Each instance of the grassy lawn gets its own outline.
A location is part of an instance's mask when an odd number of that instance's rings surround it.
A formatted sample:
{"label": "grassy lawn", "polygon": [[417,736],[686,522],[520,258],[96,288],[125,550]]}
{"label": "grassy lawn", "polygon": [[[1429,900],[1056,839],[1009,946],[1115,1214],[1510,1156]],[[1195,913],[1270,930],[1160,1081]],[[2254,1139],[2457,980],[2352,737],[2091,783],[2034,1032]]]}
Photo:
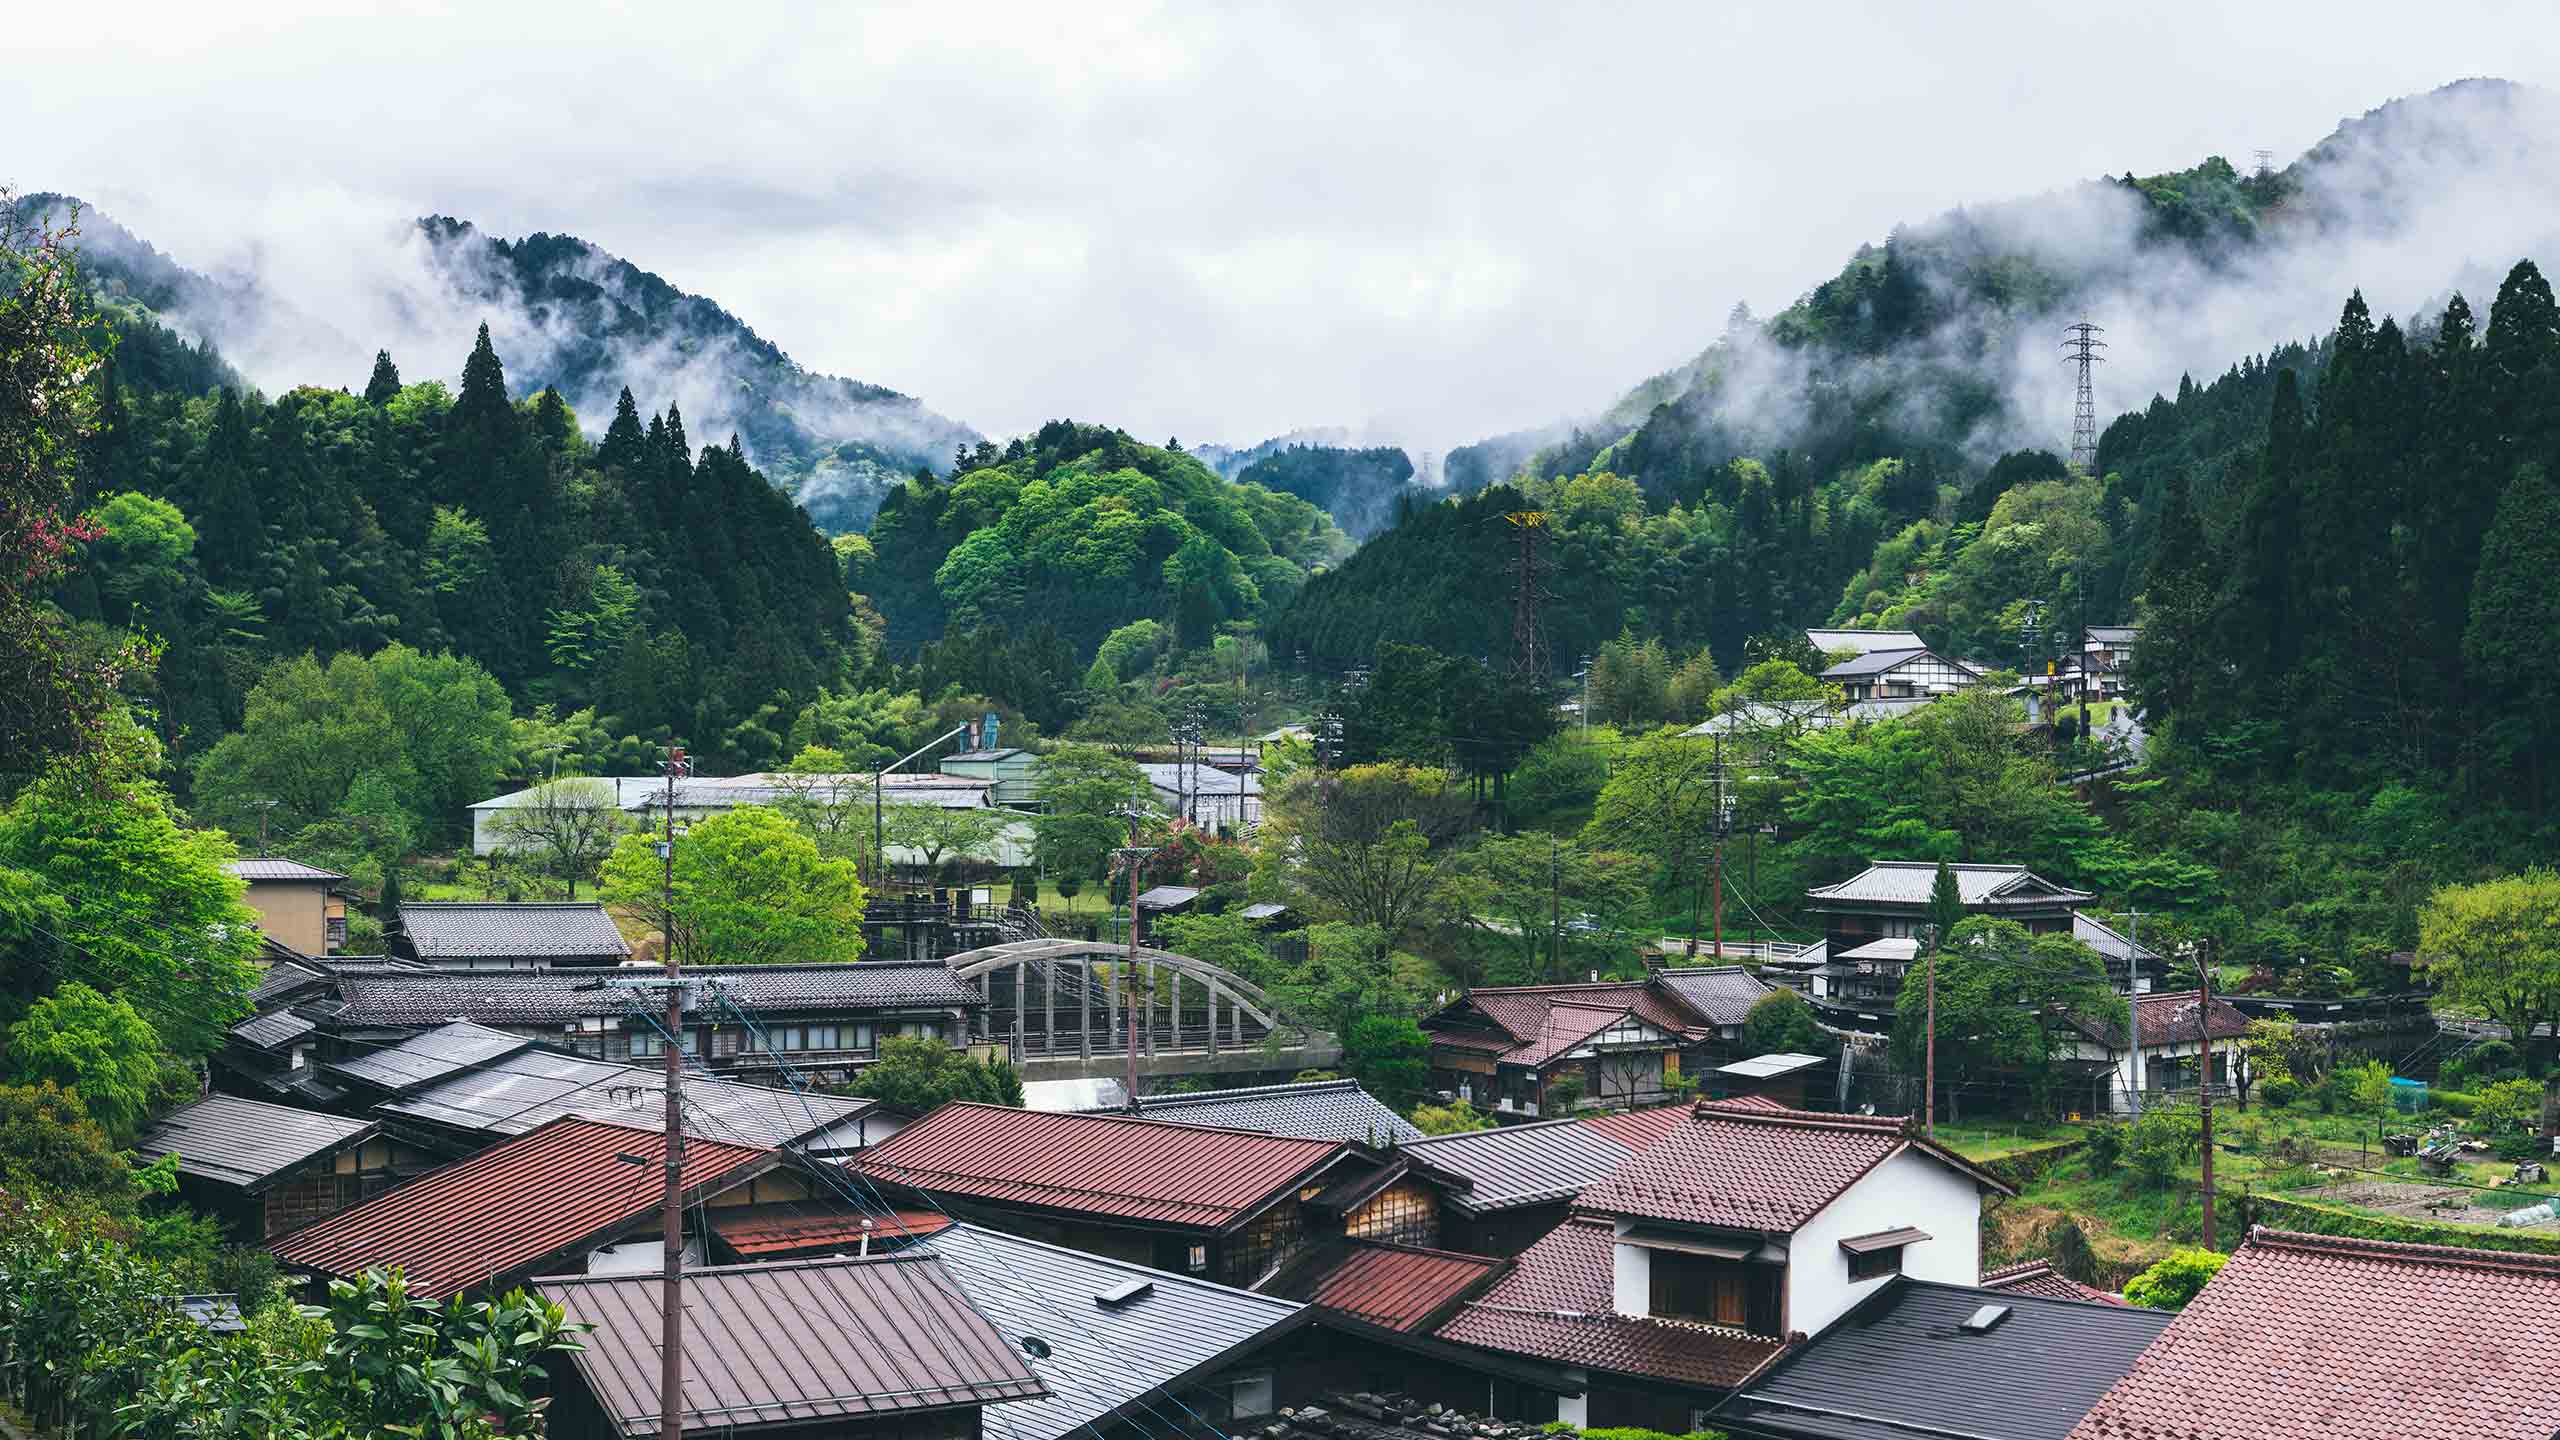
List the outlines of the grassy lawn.
{"label": "grassy lawn", "polygon": [[1936,1138],[1941,1144],[1973,1161],[1989,1161],[2023,1150],[2078,1138],[2086,1127],[2060,1122],[2015,1121],[1986,1125],[1957,1125],[1941,1124],[1936,1127]]}

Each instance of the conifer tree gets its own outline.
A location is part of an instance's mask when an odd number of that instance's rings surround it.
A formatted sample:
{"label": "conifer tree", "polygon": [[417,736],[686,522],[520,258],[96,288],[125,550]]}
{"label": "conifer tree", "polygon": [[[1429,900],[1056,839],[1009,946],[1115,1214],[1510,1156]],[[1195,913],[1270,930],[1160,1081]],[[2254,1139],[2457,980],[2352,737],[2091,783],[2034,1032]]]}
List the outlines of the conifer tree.
{"label": "conifer tree", "polygon": [[1928,911],[1931,927],[1931,943],[1934,948],[1942,948],[1955,928],[1966,916],[1959,883],[1949,864],[1941,860],[1934,876]]}
{"label": "conifer tree", "polygon": [[209,577],[222,584],[248,589],[263,579],[261,557],[267,539],[259,500],[251,425],[238,391],[225,387],[217,401],[214,422],[195,464],[196,503],[186,507],[198,515],[202,559]]}
{"label": "conifer tree", "polygon": [[398,394],[402,386],[398,371],[387,351],[379,349],[363,398],[369,405],[380,406],[385,405]]}
{"label": "conifer tree", "polygon": [[2522,464],[2502,497],[2482,547],[2472,591],[2470,620],[2462,646],[2474,674],[2497,677],[2496,685],[2480,687],[2479,698],[2491,712],[2485,740],[2500,766],[2521,773],[2535,816],[2543,814],[2550,751],[2560,740],[2560,675],[2549,663],[2550,636],[2560,632],[2560,589],[2554,589],[2553,577],[2560,574],[2560,490],[2539,463]]}
{"label": "conifer tree", "polygon": [[598,449],[597,461],[607,469],[620,469],[628,473],[638,469],[652,442],[650,435],[643,429],[632,393],[627,386],[620,391],[613,418]]}

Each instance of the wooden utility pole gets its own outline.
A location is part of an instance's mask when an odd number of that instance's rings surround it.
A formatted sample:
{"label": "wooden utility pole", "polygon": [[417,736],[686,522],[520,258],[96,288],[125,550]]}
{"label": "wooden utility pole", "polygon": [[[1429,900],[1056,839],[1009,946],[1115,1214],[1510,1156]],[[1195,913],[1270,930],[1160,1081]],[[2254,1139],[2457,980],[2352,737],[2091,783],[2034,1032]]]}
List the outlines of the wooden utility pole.
{"label": "wooden utility pole", "polygon": [[1720,734],[1714,737],[1714,842],[1712,855],[1713,873],[1713,898],[1714,956],[1720,962],[1723,957],[1722,942],[1723,899],[1722,866],[1726,834],[1729,829],[1722,748],[1722,738]]}
{"label": "wooden utility pole", "polygon": [[2139,1026],[2139,975],[2140,969],[2139,922],[2141,911],[2128,911],[2131,928],[2131,946],[2128,959],[2126,1082],[2128,1094],[2128,1119],[2139,1119],[2141,1113],[2142,1065]]}
{"label": "wooden utility pole", "polygon": [[683,748],[671,745],[667,752],[664,826],[659,849],[662,862],[662,942],[666,991],[664,1078],[665,1096],[662,1219],[663,1259],[661,1413],[662,1440],[682,1440],[682,1171],[684,1140],[681,1109],[683,1002],[679,955],[675,942],[672,893],[672,859],[677,779],[691,770]]}
{"label": "wooden utility pole", "polygon": [[1130,827],[1129,844],[1116,853],[1125,865],[1128,909],[1127,949],[1122,982],[1126,1053],[1124,1060],[1125,1113],[1139,1114],[1138,1054],[1139,948],[1137,897],[1142,863],[1154,849],[1139,846],[1141,812],[1134,805],[1126,812]]}
{"label": "wooden utility pole", "polygon": [[1561,983],[1565,978],[1561,968],[1560,861],[1560,838],[1551,834],[1551,915],[1550,938],[1550,983]]}
{"label": "wooden utility pole", "polygon": [[1924,1135],[1934,1140],[1934,1064],[1935,1042],[1934,1009],[1935,987],[1934,983],[1935,957],[1939,947],[1937,937],[1933,934],[1924,965],[1926,1000],[1924,1022]]}
{"label": "wooden utility pole", "polygon": [[2199,1000],[2198,1008],[2201,1063],[2199,1084],[2203,1245],[2207,1250],[2214,1249],[2216,1240],[2215,1209],[2212,1072],[2213,1053],[2210,1036],[2211,974],[2213,955],[2210,941],[2200,941],[2198,945]]}

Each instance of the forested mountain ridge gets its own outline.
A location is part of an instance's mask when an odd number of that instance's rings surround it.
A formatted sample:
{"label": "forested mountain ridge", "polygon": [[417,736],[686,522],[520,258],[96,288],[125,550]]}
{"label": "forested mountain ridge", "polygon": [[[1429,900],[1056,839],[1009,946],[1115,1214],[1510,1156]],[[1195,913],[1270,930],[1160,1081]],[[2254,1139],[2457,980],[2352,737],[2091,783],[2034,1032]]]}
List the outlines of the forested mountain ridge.
{"label": "forested mountain ridge", "polygon": [[[356,384],[364,356],[387,342],[396,357],[414,337],[453,334],[463,344],[472,324],[485,323],[508,362],[518,396],[555,388],[580,415],[607,416],[625,385],[679,405],[707,435],[737,434],[745,457],[807,508],[823,530],[861,529],[888,489],[921,467],[947,468],[954,451],[980,439],[977,432],[890,388],[809,371],[733,313],[577,236],[538,233],[512,241],[485,234],[467,221],[439,215],[423,218],[386,256],[385,294],[372,298],[395,323],[384,335],[354,335],[311,314],[286,282],[209,276],[186,269],[98,211],[79,206],[83,273],[107,298],[222,352],[273,391],[306,384]],[[79,202],[59,195],[35,195],[20,204],[58,224]],[[200,374],[171,375],[172,388],[201,391]],[[312,373],[321,364],[344,364],[347,374]],[[127,365],[130,384],[156,383]]]}
{"label": "forested mountain ridge", "polygon": [[[2062,483],[2071,391],[2057,348],[2062,324],[2087,312],[2111,327],[2101,385],[2157,374],[2162,401],[2195,388],[2165,357],[2184,353],[2198,375],[2229,365],[2221,430],[2183,434],[2176,445],[2208,468],[2195,482],[2210,501],[2226,458],[2261,435],[2274,371],[2316,384],[2326,330],[2349,291],[2411,295],[2427,329],[2457,288],[2485,295],[2500,279],[2487,256],[2560,253],[2549,219],[2511,197],[2560,185],[2560,109],[2549,94],[2497,81],[2462,81],[2352,119],[2290,166],[2244,174],[2217,156],[2179,173],[2100,180],[2038,199],[1967,209],[1894,231],[1765,324],[1738,306],[1723,335],[1690,362],[1650,378],[1566,437],[1531,429],[1452,452],[1446,473],[1454,493],[1512,478],[1513,498],[1391,530],[1307,591],[1278,624],[1283,651],[1341,667],[1393,640],[1476,654],[1501,646],[1508,623],[1482,608],[1500,602],[1505,564],[1499,510],[1524,503],[1566,511],[1547,619],[1560,666],[1627,628],[1680,647],[1711,643],[1720,666],[1739,663],[1743,637],[1815,623],[1911,626],[1960,654],[2015,664],[2030,601],[2069,621],[2114,622],[2132,614],[2155,542],[2169,460],[2134,448],[2138,408],[2104,438],[2093,485]],[[1398,603],[1404,584],[1468,591],[1467,610]],[[1456,575],[1437,574],[1433,552],[1454,544],[1469,558]],[[1597,516],[1624,537],[1602,546],[1586,522]]]}

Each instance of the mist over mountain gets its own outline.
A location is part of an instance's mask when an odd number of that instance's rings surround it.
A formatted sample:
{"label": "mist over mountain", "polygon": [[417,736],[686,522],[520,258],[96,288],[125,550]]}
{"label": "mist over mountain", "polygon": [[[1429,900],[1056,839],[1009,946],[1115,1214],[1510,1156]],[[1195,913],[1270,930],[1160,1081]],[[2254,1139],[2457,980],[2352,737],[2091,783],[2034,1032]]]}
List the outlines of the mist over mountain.
{"label": "mist over mountain", "polygon": [[2072,393],[2059,351],[2061,327],[2085,316],[2106,328],[2107,349],[2094,386],[2102,419],[2282,342],[2310,338],[2334,322],[2338,296],[2360,289],[2376,315],[2432,312],[2455,290],[2486,294],[2516,255],[2551,252],[2560,212],[2522,197],[2560,197],[2560,105],[2548,91],[2478,78],[2388,103],[2349,121],[2289,165],[2243,168],[2215,155],[2182,172],[2095,180],[2045,195],[1962,209],[1894,230],[1765,324],[1738,309],[1723,333],[1686,363],[1641,382],[1600,415],[1494,438],[1451,452],[1449,479],[1464,491],[1528,468],[1550,476],[1602,465],[1640,476],[1649,490],[1678,495],[1736,456],[1799,449],[1819,472],[1885,455],[1931,452],[1948,468],[1979,471],[2010,450],[2068,448]]}
{"label": "mist over mountain", "polygon": [[[807,508],[821,528],[838,532],[867,526],[883,495],[920,466],[948,469],[953,451],[980,438],[976,431],[891,388],[807,370],[733,313],[577,236],[538,233],[510,242],[447,215],[370,231],[371,241],[320,255],[292,242],[241,272],[209,275],[186,268],[107,216],[82,206],[80,248],[93,285],[180,334],[215,347],[241,377],[275,394],[302,384],[360,387],[379,348],[419,379],[469,351],[477,326],[486,322],[520,396],[556,386],[591,436],[601,435],[624,386],[652,408],[675,403],[706,442],[737,435],[748,459]],[[58,217],[78,202],[44,194],[22,203]]]}

